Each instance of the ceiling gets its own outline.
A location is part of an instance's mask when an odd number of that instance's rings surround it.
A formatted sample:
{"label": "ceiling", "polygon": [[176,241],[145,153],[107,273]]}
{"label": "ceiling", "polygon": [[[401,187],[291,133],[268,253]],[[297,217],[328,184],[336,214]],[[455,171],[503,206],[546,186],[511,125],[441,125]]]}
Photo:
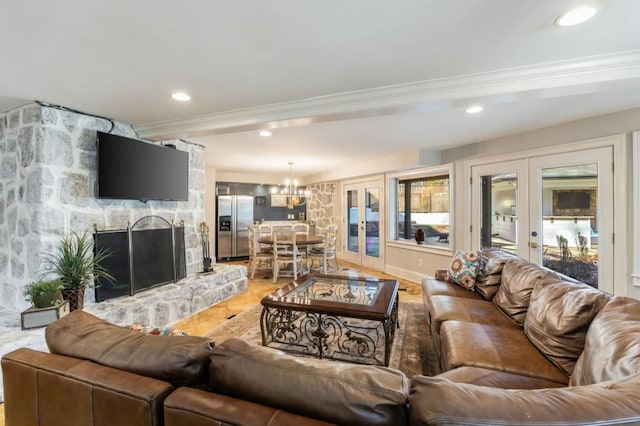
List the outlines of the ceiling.
{"label": "ceiling", "polygon": [[[296,170],[311,174],[403,150],[421,148],[440,150],[548,126],[572,120],[640,107],[640,0],[579,1],[571,0],[356,0],[344,1],[260,0],[232,1],[212,0],[111,0],[107,2],[23,0],[3,3],[0,24],[0,111],[38,100],[133,124],[142,138],[181,138],[206,145],[206,163],[221,172],[258,173],[288,172],[287,162],[294,161]],[[596,5],[598,12],[592,20],[576,27],[560,28],[553,21],[566,10],[584,4]],[[173,101],[169,95],[178,89],[189,93],[193,99],[185,104]],[[464,114],[465,107],[480,102],[485,110],[477,115]],[[262,139],[256,130],[270,127],[274,136]]]}

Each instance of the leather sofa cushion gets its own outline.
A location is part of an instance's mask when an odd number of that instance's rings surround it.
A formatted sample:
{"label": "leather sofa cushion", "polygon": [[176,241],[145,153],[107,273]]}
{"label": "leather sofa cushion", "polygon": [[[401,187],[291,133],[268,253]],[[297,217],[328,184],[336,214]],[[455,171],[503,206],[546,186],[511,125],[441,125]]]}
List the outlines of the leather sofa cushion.
{"label": "leather sofa cushion", "polygon": [[527,338],[520,328],[514,327],[507,327],[458,321],[447,321],[442,324],[440,332],[441,362],[444,371],[464,366],[472,366],[519,374],[564,384],[568,384],[568,377],[539,352]]}
{"label": "leather sofa cushion", "polygon": [[537,282],[548,282],[558,280],[552,272],[537,265],[521,260],[508,260],[504,266],[502,274],[502,283],[498,291],[492,301],[517,325],[523,326],[527,310],[529,306],[531,293]]}
{"label": "leather sofa cushion", "polygon": [[586,334],[585,347],[575,366],[570,382],[571,386],[581,386],[608,380],[617,380],[640,372],[640,300],[623,297],[613,297],[600,311],[593,320]]}
{"label": "leather sofa cushion", "polygon": [[486,300],[463,298],[444,296],[431,296],[428,301],[428,310],[431,316],[431,329],[433,335],[439,335],[441,323],[450,320],[456,320],[484,324],[502,325],[508,327],[516,327],[492,302]]}
{"label": "leather sofa cushion", "polygon": [[83,311],[75,311],[46,327],[45,334],[46,342],[51,353],[92,361],[99,364],[166,381],[174,386],[189,385],[196,386],[206,384],[209,365],[209,357],[212,352],[213,342],[205,338],[194,336],[163,336],[144,334],[110,323]]}
{"label": "leather sofa cushion", "polygon": [[164,426],[204,426],[223,425],[246,426],[264,425],[275,426],[329,426],[333,424],[293,414],[284,411],[242,400],[193,388],[181,387],[171,394],[164,403]]}
{"label": "leather sofa cushion", "polygon": [[567,385],[560,383],[528,376],[489,369],[469,366],[470,367],[460,367],[440,374],[437,376],[457,383],[464,383],[508,389],[540,389],[549,388],[564,387]]}
{"label": "leather sofa cushion", "polygon": [[504,265],[508,260],[514,259],[518,259],[517,257],[502,251],[494,249],[482,249],[482,255],[485,260],[484,267],[480,272],[476,280],[476,290],[485,300],[492,300],[496,293],[497,293],[501,283],[502,273]]}
{"label": "leather sofa cushion", "polygon": [[585,284],[569,283],[564,281],[559,281],[549,284],[539,283],[534,287],[529,308],[524,322],[524,332],[532,343],[557,366],[569,376],[573,373],[574,366],[584,348],[585,335],[589,326],[598,312],[606,305],[610,298],[608,294],[598,290]]}
{"label": "leather sofa cushion", "polygon": [[512,390],[452,382],[440,377],[414,376],[411,381],[409,425],[469,424],[478,425],[530,425],[557,424],[570,425],[601,424],[636,424],[640,422],[640,375],[616,382],[608,382],[587,386],[532,390]]}
{"label": "leather sofa cushion", "polygon": [[333,423],[348,425],[383,425],[406,424],[406,405],[409,381],[402,372],[388,368],[303,357],[295,357],[278,350],[253,344],[234,338],[217,345],[212,356],[210,378],[212,391],[226,395],[284,410],[292,413]]}

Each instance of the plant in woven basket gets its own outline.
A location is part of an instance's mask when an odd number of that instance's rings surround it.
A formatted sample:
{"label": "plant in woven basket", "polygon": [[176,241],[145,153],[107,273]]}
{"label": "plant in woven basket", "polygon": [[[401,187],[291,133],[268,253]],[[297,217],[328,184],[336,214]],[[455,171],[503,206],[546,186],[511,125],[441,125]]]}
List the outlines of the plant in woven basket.
{"label": "plant in woven basket", "polygon": [[58,276],[64,285],[62,292],[64,298],[69,301],[70,310],[83,309],[84,293],[86,287],[92,287],[94,279],[105,279],[113,282],[113,276],[101,265],[112,254],[105,250],[93,251],[93,245],[86,233],[80,234],[74,233],[61,237],[56,251],[52,254],[48,254],[44,256],[45,263],[49,272]]}
{"label": "plant in woven basket", "polygon": [[39,308],[45,308],[57,305],[61,303],[63,298],[61,292],[64,286],[60,279],[53,280],[40,280],[30,283],[24,288],[23,295],[26,301],[33,304],[34,307]]}

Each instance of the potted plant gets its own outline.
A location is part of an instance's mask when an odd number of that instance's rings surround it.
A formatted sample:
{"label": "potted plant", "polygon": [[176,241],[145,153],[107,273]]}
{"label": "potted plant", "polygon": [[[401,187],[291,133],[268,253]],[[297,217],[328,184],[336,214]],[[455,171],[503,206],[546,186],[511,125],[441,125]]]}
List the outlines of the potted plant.
{"label": "potted plant", "polygon": [[85,288],[93,285],[93,279],[106,279],[111,281],[115,278],[102,266],[102,262],[110,256],[110,252],[103,250],[93,253],[92,246],[87,233],[79,234],[74,232],[61,238],[56,252],[44,256],[45,262],[50,273],[57,275],[64,285],[62,292],[64,299],[69,301],[71,311],[83,308]]}
{"label": "potted plant", "polygon": [[61,303],[63,298],[61,292],[64,286],[60,279],[55,279],[53,280],[41,280],[29,283],[25,288],[23,292],[26,301],[32,304],[35,308],[46,308],[55,306]]}
{"label": "potted plant", "polygon": [[33,305],[29,308],[21,313],[21,323],[23,329],[27,329],[45,326],[64,316],[69,313],[69,303],[63,300],[61,290],[64,285],[60,279],[46,280],[41,280],[29,283],[24,289],[23,293],[25,300]]}

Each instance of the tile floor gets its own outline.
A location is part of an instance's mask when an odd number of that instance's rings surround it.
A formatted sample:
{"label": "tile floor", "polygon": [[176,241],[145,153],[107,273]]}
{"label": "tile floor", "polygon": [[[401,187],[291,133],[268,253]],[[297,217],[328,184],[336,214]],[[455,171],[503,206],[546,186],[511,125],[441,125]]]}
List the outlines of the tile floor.
{"label": "tile floor", "polygon": [[[289,281],[285,278],[281,278],[278,283],[273,284],[271,278],[263,272],[257,271],[255,279],[249,279],[248,290],[201,312],[176,323],[172,326],[183,330],[191,335],[203,335],[222,323],[233,315],[237,315],[256,304],[265,296],[271,293]],[[400,300],[418,302],[422,301],[421,285],[375,270],[364,268],[340,260],[340,269],[339,274],[354,274],[373,276],[384,278],[398,279],[401,291],[399,294]],[[5,426],[4,417],[4,405],[0,403],[0,426]],[[239,261],[234,263],[247,265],[247,262]]]}

